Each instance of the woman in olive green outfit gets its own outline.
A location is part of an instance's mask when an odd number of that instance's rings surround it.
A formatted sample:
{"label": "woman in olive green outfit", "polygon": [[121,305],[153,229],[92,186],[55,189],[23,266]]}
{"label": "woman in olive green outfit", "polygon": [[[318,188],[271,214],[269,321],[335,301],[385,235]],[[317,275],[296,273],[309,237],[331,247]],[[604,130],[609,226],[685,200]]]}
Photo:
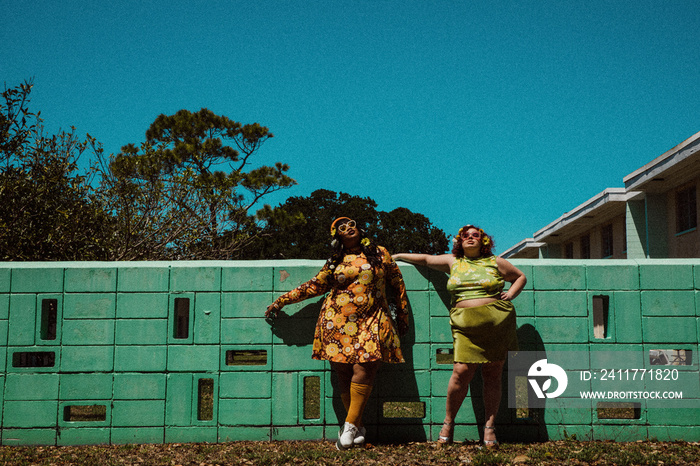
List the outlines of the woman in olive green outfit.
{"label": "woman in olive green outfit", "polygon": [[[448,388],[445,420],[439,436],[439,443],[451,443],[454,429],[454,419],[468,392],[469,384],[480,366],[484,383],[484,401],[485,415],[484,442],[487,447],[496,446],[495,419],[501,399],[501,376],[508,351],[517,350],[515,311],[511,302],[522,290],[526,283],[525,275],[506,260],[492,255],[494,240],[481,229],[471,224],[461,228],[458,234],[453,240],[454,246],[451,254],[433,256],[424,254],[395,254],[394,259],[425,266],[451,274],[446,287],[453,297],[450,315],[454,346],[454,365]],[[507,292],[503,290],[505,280],[512,283]]]}

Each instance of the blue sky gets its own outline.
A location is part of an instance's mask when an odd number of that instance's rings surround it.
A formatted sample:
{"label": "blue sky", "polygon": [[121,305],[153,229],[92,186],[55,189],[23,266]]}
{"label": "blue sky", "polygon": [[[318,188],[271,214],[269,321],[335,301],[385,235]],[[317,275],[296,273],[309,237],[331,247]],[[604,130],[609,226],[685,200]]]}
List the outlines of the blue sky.
{"label": "blue sky", "polygon": [[99,139],[108,153],[117,153],[124,144],[143,142],[146,129],[159,114],[205,108],[243,123],[259,122],[275,133],[258,154],[257,164],[287,163],[298,185],[266,199],[272,206],[321,188],[373,198],[381,211],[404,207],[423,214],[451,236],[464,223],[476,223],[494,235],[499,253],[608,187],[621,187],[622,178],[700,130],[700,2],[695,0],[481,1],[334,1],[117,1],[113,2],[0,0],[0,78],[8,88],[34,76],[31,109],[40,110],[49,131],[72,126]]}

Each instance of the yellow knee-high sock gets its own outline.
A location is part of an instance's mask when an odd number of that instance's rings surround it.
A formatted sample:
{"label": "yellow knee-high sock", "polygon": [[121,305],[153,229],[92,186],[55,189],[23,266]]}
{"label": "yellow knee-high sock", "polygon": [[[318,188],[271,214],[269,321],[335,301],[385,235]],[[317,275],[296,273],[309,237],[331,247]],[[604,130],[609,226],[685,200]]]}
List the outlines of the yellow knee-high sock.
{"label": "yellow knee-high sock", "polygon": [[346,411],[346,413],[349,411],[351,399],[350,391],[349,390],[346,392],[342,392],[340,395],[342,402]]}
{"label": "yellow knee-high sock", "polygon": [[351,383],[350,390],[350,403],[347,416],[345,420],[359,428],[362,424],[362,416],[366,405],[372,390],[372,386],[358,383]]}

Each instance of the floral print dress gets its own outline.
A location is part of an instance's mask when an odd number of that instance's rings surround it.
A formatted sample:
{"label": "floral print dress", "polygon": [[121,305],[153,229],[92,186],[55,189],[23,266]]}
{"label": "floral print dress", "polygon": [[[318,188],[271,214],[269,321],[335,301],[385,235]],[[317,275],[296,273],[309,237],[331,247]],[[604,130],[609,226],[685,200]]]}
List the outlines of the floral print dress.
{"label": "floral print dress", "polygon": [[499,297],[504,287],[504,280],[498,269],[497,258],[493,255],[488,257],[482,257],[474,259],[470,259],[465,257],[456,259],[451,267],[451,274],[446,287],[448,292],[453,295],[453,305],[462,300],[489,297]]}
{"label": "floral print dress", "polygon": [[[313,345],[313,359],[353,364],[380,361],[395,363],[404,362],[397,329],[403,334],[408,328],[407,301],[405,287],[400,270],[385,248],[378,246],[382,257],[381,267],[372,267],[363,253],[348,253],[334,269],[327,263],[314,278],[278,298],[275,303],[282,305],[295,303],[330,292],[324,301],[316,326]],[[386,295],[386,283],[393,288],[396,304],[396,325],[391,317]]]}

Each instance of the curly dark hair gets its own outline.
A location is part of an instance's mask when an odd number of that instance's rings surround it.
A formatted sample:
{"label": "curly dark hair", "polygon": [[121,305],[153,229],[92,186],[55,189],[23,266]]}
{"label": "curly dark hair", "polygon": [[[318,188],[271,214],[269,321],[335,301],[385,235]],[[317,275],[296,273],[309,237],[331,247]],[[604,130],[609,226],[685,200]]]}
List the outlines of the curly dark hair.
{"label": "curly dark hair", "polygon": [[[382,253],[372,239],[368,237],[363,229],[358,227],[360,234],[360,250],[366,257],[370,265],[374,268],[380,267],[382,264]],[[331,256],[327,261],[327,264],[334,268],[341,263],[346,252],[338,232],[333,236],[334,240],[332,244],[333,252]],[[362,244],[365,239],[370,240],[367,245]],[[347,222],[341,222],[342,224]]]}
{"label": "curly dark hair", "polygon": [[493,255],[493,250],[495,246],[495,243],[492,237],[479,227],[474,225],[469,224],[462,227],[454,238],[453,243],[452,253],[456,258],[460,258],[464,257],[464,252],[461,239],[463,238],[463,233],[466,233],[470,229],[477,229],[481,234],[481,244],[480,253],[482,257],[485,257]]}

